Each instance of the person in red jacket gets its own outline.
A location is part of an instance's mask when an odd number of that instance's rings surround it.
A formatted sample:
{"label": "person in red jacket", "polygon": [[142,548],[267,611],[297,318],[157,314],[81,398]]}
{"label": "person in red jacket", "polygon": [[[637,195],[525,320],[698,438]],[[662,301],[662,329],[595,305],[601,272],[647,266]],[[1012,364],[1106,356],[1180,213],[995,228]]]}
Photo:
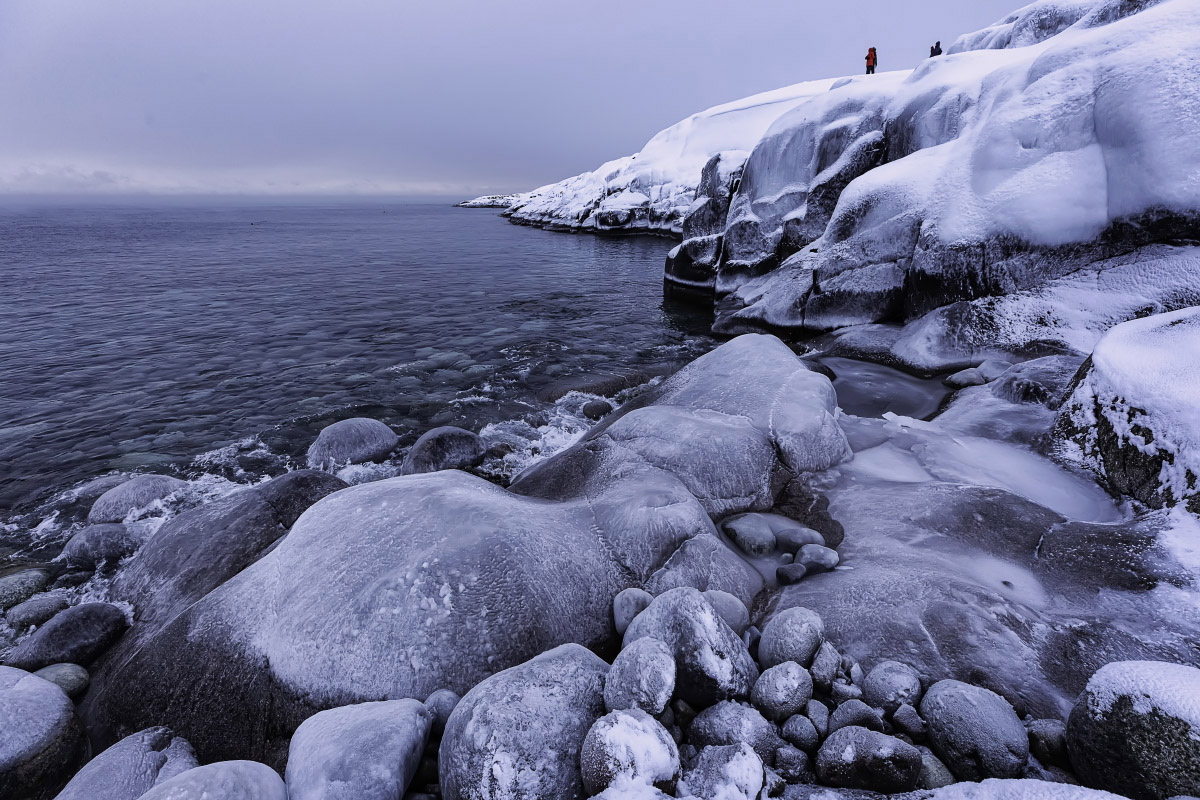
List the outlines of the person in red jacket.
{"label": "person in red jacket", "polygon": [[875,74],[877,63],[877,52],[875,47],[870,47],[866,59],[866,74],[871,75]]}

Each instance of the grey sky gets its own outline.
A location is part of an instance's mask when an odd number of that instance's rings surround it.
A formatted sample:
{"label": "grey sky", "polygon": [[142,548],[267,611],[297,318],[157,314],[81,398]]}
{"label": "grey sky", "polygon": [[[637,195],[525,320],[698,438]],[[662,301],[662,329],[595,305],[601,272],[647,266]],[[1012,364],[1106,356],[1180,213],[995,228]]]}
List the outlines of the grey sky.
{"label": "grey sky", "polygon": [[529,189],[635,151],[658,130],[711,105],[803,80],[860,72],[867,46],[879,47],[882,70],[913,66],[937,38],[948,44],[960,33],[981,28],[1022,4],[1022,0],[741,0],[507,0],[1,0],[0,5],[0,192],[153,191],[176,192],[366,192],[463,195]]}

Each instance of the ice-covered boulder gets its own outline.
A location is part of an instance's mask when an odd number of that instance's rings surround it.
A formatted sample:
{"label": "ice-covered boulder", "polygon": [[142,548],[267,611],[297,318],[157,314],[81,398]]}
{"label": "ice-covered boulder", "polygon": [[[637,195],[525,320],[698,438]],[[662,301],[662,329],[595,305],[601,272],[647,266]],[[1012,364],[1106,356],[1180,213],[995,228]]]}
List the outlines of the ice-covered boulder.
{"label": "ice-covered boulder", "polygon": [[933,750],[958,778],[965,780],[981,780],[987,778],[1017,778],[1023,774],[1029,757],[1029,745],[1027,732],[1011,706],[1004,698],[986,689],[954,680],[943,680],[933,685],[921,700],[920,711],[928,726]]}
{"label": "ice-covered boulder", "polygon": [[677,795],[682,798],[697,798],[701,800],[756,800],[765,784],[764,766],[762,760],[747,743],[704,747],[692,765],[686,770]]}
{"label": "ice-covered boulder", "polygon": [[610,711],[638,708],[654,716],[662,714],[674,693],[676,677],[675,653],[667,645],[655,638],[644,637],[635,640],[621,650],[613,662],[606,679],[604,693],[605,706]]}
{"label": "ice-covered boulder", "polygon": [[675,694],[696,708],[704,708],[722,700],[747,698],[758,676],[758,670],[741,639],[729,628],[699,591],[686,587],[671,590],[657,597],[631,624],[624,636],[625,646],[632,646],[638,639],[651,638],[663,643],[673,653],[676,666]]}
{"label": "ice-covered boulder", "polygon": [[157,785],[199,765],[189,743],[162,727],[154,727],[132,734],[113,745],[88,762],[70,781],[55,800],[136,800]]}
{"label": "ice-covered boulder", "polygon": [[604,713],[603,690],[608,664],[578,645],[563,645],[520,665],[495,674],[468,691],[450,718],[439,751],[439,771],[445,800],[496,800],[519,797],[531,800],[570,800],[585,797],[580,757],[586,734]]}
{"label": "ice-covered boulder", "polygon": [[808,667],[813,661],[814,656],[824,640],[824,624],[820,616],[811,610],[800,607],[791,607],[776,613],[764,626],[759,644],[759,662],[765,669],[788,662],[794,662],[803,667]]}
{"label": "ice-covered boulder", "polygon": [[862,686],[864,701],[871,706],[879,708],[890,714],[902,705],[907,704],[915,707],[920,697],[922,688],[920,678],[916,670],[906,664],[894,661],[884,661],[875,665],[866,676]]}
{"label": "ice-covered boulder", "polygon": [[155,501],[160,500],[186,487],[186,483],[180,479],[162,475],[147,474],[137,476],[118,485],[105,492],[94,502],[88,515],[88,522],[93,524],[114,523],[122,522],[131,511],[147,507]]}
{"label": "ice-covered boulder", "polygon": [[645,585],[651,592],[660,594],[673,588],[690,587],[703,591],[724,591],[736,597],[745,605],[752,605],[754,598],[763,587],[762,575],[712,534],[701,534],[685,542],[658,571],[651,576]]}
{"label": "ice-covered boulder", "polygon": [[780,737],[777,727],[761,715],[755,708],[732,701],[723,701],[701,711],[692,722],[688,731],[688,742],[697,747],[723,746],[747,743],[767,766],[773,764],[775,753],[786,742]]}
{"label": "ice-covered boulder", "polygon": [[0,796],[17,800],[49,800],[67,780],[87,753],[86,739],[71,702],[58,686],[18,669],[0,666]]}
{"label": "ice-covered boulder", "polygon": [[738,151],[748,151],[777,117],[811,96],[829,89],[831,79],[793,85],[714,107],[691,116],[655,135],[637,154],[608,162],[592,171],[513,197],[505,213],[516,223],[540,225],[554,229],[652,231],[680,235],[683,218],[694,202],[721,190],[696,191],[704,181],[705,168],[715,156],[724,154],[725,165],[738,161]]}
{"label": "ice-covered boulder", "polygon": [[65,562],[68,567],[75,569],[95,569],[102,566],[113,568],[124,558],[135,552],[142,543],[142,538],[134,527],[116,523],[88,525],[72,536],[64,547],[59,559]]}
{"label": "ice-covered boulder", "polygon": [[680,774],[680,758],[675,742],[659,722],[640,709],[613,711],[595,722],[583,740],[580,758],[583,784],[589,795],[599,794],[617,781],[630,781],[651,784],[664,791],[673,791]]}
{"label": "ice-covered boulder", "polygon": [[801,711],[812,698],[813,681],[808,671],[798,664],[788,661],[774,666],[762,672],[751,691],[751,703],[773,722],[781,723]]}
{"label": "ice-covered boulder", "polygon": [[821,781],[835,787],[890,793],[909,791],[916,788],[921,766],[921,754],[915,747],[901,740],[863,727],[848,726],[831,733],[821,746],[816,759],[816,772]]}
{"label": "ice-covered boulder", "polygon": [[916,796],[921,800],[1122,800],[1120,796],[1079,786],[1028,779],[989,779],[978,783],[960,782],[927,793],[923,791]]}
{"label": "ice-covered boulder", "polygon": [[379,461],[387,457],[399,443],[399,438],[392,429],[382,422],[368,418],[350,418],[333,423],[322,430],[307,452],[307,465],[314,469],[329,469],[347,464]]}
{"label": "ice-covered boulder", "polygon": [[306,720],[298,727],[291,740],[285,777],[289,800],[400,800],[418,769],[434,716],[424,703],[410,699],[355,704],[319,712]]}
{"label": "ice-covered boulder", "polygon": [[5,659],[6,665],[29,671],[35,671],[52,664],[65,663],[89,664],[112,645],[124,632],[129,624],[123,611],[116,606],[108,603],[93,602],[76,605],[57,614],[9,652]]}
{"label": "ice-covered boulder", "polygon": [[1200,513],[1200,500],[1191,502],[1200,492],[1200,362],[1200,307],[1128,321],[1111,329],[1096,345],[1084,376],[1062,407],[1056,432],[1068,443],[1067,451],[1097,473],[1115,492],[1128,495],[1154,507],[1188,502]]}
{"label": "ice-covered boulder", "polygon": [[406,456],[401,469],[402,474],[414,474],[430,472],[446,469],[468,469],[482,462],[488,447],[479,435],[463,429],[451,426],[443,426],[426,432],[414,444]]}
{"label": "ice-covered boulder", "polygon": [[1200,795],[1200,669],[1186,665],[1143,661],[1109,663],[1094,674],[1072,711],[1068,723],[1068,745],[1072,764],[1083,783],[1141,800],[1164,800],[1173,796]]}
{"label": "ice-covered boulder", "polygon": [[138,800],[209,800],[216,797],[225,800],[288,800],[288,789],[276,772],[263,764],[251,761],[224,761],[192,768],[156,785],[143,795]]}

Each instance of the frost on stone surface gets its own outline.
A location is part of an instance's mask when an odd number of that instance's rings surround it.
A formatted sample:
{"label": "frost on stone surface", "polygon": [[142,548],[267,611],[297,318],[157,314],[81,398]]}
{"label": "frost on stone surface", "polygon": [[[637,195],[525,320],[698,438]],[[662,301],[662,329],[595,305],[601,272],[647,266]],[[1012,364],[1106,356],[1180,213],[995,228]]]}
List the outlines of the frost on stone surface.
{"label": "frost on stone surface", "polygon": [[1024,779],[989,779],[978,783],[961,782],[929,792],[917,793],[921,800],[1121,800],[1120,796],[1108,792],[1071,785]]}
{"label": "frost on stone surface", "polygon": [[1088,372],[1064,404],[1062,426],[1078,457],[1117,490],[1155,506],[1171,505],[1188,500],[1200,491],[1200,416],[1196,393],[1200,383],[1200,309],[1190,308],[1126,322],[1111,329],[1094,347]]}
{"label": "frost on stone surface", "polygon": [[1183,664],[1148,661],[1125,661],[1106,664],[1087,683],[1087,699],[1089,710],[1095,716],[1107,715],[1120,697],[1129,698],[1135,713],[1148,714],[1153,711],[1181,720],[1190,726],[1193,738],[1200,740],[1200,669]]}

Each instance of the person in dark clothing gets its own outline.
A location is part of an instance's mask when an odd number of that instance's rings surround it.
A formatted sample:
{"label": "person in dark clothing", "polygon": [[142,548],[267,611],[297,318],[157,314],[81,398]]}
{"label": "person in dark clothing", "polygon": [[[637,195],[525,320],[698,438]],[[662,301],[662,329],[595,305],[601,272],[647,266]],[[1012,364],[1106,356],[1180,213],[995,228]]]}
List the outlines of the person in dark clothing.
{"label": "person in dark clothing", "polygon": [[934,57],[941,56],[943,52],[939,41],[934,44],[931,48],[930,57]]}
{"label": "person in dark clothing", "polygon": [[875,74],[876,67],[878,61],[877,52],[875,47],[870,47],[866,59],[866,74],[871,75]]}

